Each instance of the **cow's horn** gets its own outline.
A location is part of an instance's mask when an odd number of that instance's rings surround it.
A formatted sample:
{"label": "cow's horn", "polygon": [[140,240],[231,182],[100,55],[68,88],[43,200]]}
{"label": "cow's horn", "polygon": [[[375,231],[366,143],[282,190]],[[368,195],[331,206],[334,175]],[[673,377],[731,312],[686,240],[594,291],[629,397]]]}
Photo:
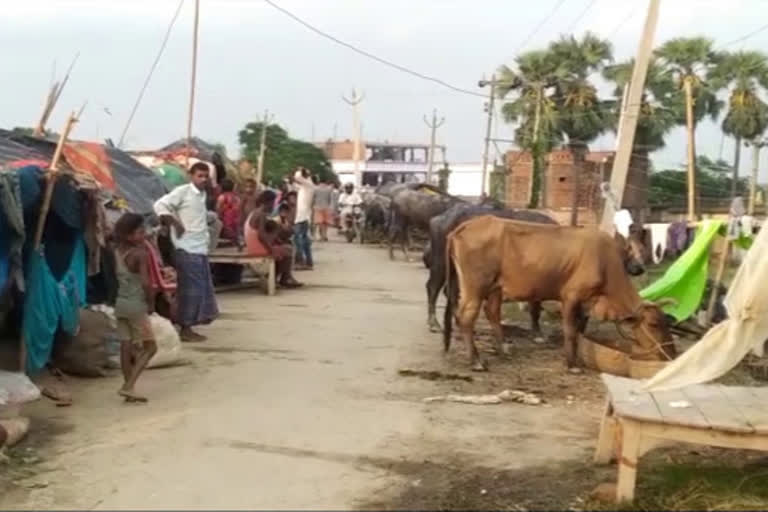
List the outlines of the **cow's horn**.
{"label": "cow's horn", "polygon": [[660,308],[667,306],[676,306],[680,304],[676,299],[669,297],[665,297],[654,301],[646,301],[647,304],[656,306]]}

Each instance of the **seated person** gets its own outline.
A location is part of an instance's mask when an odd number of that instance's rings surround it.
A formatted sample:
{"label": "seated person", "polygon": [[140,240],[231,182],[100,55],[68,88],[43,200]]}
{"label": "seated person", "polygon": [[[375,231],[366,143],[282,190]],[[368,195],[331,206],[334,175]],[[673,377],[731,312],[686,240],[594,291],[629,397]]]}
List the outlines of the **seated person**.
{"label": "seated person", "polygon": [[221,238],[237,243],[239,236],[239,223],[241,216],[241,199],[234,191],[234,184],[231,179],[227,178],[221,182],[222,193],[218,197],[216,210],[222,223]]}
{"label": "seated person", "polygon": [[[254,208],[249,215],[244,227],[245,240],[247,253],[254,256],[271,256],[275,261],[276,265],[277,281],[282,287],[295,288],[302,286],[292,275],[292,263],[293,249],[290,242],[286,243],[284,236],[281,236],[283,229],[278,222],[269,219],[269,214],[273,211],[276,194],[270,190],[266,190],[259,195]],[[290,236],[293,231],[291,227]]]}

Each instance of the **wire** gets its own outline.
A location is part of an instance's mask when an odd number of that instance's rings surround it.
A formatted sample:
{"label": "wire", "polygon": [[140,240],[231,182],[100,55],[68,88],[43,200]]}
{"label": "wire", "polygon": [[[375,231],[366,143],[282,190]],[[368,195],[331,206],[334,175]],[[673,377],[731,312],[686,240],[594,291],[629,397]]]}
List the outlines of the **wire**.
{"label": "wire", "polygon": [[539,23],[526,37],[520,45],[514,50],[513,54],[518,54],[531,40],[556,13],[563,4],[565,0],[558,0],[554,7]]}
{"label": "wire", "polygon": [[135,115],[146,90],[157,66],[163,54],[169,39],[172,29],[175,24],[185,0],[180,0],[167,29],[159,50],[151,66],[148,74],[141,89],[124,128],[118,143],[118,148],[122,147],[125,137]]}
{"label": "wire", "polygon": [[[402,72],[437,84],[457,92],[478,97],[486,98],[485,94],[455,86],[441,79],[418,72],[395,63],[380,57],[344,41],[314,26],[286,9],[282,7],[272,0],[262,0],[268,5],[300,24],[309,30],[346,48],[357,53],[382,64]],[[561,3],[565,0],[560,0]]]}
{"label": "wire", "polygon": [[629,20],[633,18],[636,13],[638,9],[637,5],[631,7],[626,17],[622,19],[616,27],[608,34],[607,39],[612,39],[618,32]]}
{"label": "wire", "polygon": [[581,13],[577,17],[566,29],[565,32],[567,33],[571,32],[586,15],[594,6],[597,0],[591,0]]}
{"label": "wire", "polygon": [[723,48],[746,40],[768,29],[768,24],[765,24],[757,29],[742,36],[738,38],[725,43],[719,47]]}

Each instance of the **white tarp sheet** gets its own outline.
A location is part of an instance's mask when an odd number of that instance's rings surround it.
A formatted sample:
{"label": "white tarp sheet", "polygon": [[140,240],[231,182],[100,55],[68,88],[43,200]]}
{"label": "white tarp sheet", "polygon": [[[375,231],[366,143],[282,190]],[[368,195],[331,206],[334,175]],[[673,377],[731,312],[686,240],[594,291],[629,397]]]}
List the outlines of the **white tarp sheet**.
{"label": "white tarp sheet", "polygon": [[692,347],[649,380],[642,389],[649,391],[655,391],[675,389],[690,385],[708,382],[722,376],[733,368],[751,351],[758,356],[762,356],[765,342],[768,337],[768,229],[761,228],[737,272],[724,300],[724,304],[728,312],[728,319],[714,326]]}

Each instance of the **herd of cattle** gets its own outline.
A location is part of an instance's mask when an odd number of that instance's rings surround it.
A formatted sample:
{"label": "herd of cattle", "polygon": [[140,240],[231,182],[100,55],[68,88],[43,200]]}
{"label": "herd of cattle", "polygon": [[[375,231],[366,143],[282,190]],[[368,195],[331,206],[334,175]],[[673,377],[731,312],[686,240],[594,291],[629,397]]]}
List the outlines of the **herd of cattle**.
{"label": "herd of cattle", "polygon": [[429,240],[424,250],[423,260],[430,273],[427,282],[428,325],[433,332],[441,331],[436,315],[436,304],[440,291],[444,290],[447,300],[444,318],[444,350],[449,351],[454,319],[467,343],[472,370],[480,371],[488,369],[474,343],[474,325],[482,307],[492,328],[496,352],[503,353],[503,336],[501,322],[502,301],[528,301],[533,332],[540,333],[539,320],[542,301],[559,301],[561,305],[566,365],[570,372],[580,372],[576,354],[577,337],[585,330],[589,317],[626,324],[632,327],[632,357],[639,360],[668,360],[677,356],[661,305],[643,301],[629,278],[644,273],[644,248],[638,238],[613,237],[596,229],[560,226],[548,216],[532,210],[513,210],[488,202],[476,206],[428,185],[387,183],[365,198],[365,229],[386,231],[390,258],[394,259],[394,244],[397,239],[407,260],[410,242],[409,228],[417,228],[429,232]]}

